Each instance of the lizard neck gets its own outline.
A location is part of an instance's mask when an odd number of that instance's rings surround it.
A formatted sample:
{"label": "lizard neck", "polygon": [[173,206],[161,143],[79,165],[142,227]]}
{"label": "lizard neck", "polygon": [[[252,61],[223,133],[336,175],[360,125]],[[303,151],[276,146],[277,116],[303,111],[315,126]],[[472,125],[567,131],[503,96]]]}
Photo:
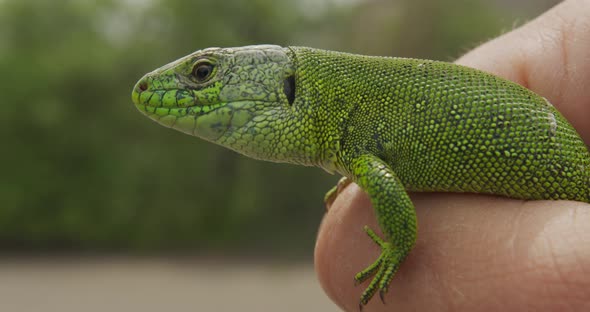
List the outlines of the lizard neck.
{"label": "lizard neck", "polygon": [[321,145],[317,138],[317,133],[315,125],[309,116],[295,108],[289,112],[282,109],[271,109],[267,107],[263,109],[255,105],[245,109],[233,111],[233,126],[228,128],[223,135],[216,139],[215,143],[222,145],[251,158],[273,162],[288,163],[309,166],[319,166],[322,158]]}

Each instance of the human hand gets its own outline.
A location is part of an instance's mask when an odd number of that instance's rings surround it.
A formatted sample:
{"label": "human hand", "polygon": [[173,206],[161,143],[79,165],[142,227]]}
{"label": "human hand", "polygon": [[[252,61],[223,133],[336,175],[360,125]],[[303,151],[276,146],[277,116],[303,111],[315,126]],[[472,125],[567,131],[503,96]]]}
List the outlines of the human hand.
{"label": "human hand", "polygon": [[[403,263],[391,283],[383,306],[378,297],[372,299],[363,311],[553,311],[557,310],[590,311],[590,205],[572,201],[527,201],[473,194],[411,193],[417,212],[419,231],[416,246]],[[575,127],[586,142],[590,142],[590,79],[590,1],[570,0],[562,3],[535,20],[474,50],[456,62],[481,69],[517,82],[548,99]],[[366,194],[352,183],[340,193],[329,209],[319,230],[315,253],[316,269],[321,283],[329,297],[346,311],[358,311],[358,300],[367,283],[354,287],[353,275],[377,259],[380,251],[363,230],[364,224],[378,230],[373,210]]]}

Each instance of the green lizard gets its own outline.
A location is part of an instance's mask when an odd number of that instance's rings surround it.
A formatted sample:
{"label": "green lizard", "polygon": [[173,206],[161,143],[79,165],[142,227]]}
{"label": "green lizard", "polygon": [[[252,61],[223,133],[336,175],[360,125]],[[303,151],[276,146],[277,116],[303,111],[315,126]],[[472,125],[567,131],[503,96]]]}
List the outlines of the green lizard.
{"label": "green lizard", "polygon": [[[358,283],[374,277],[359,299],[361,309],[378,290],[382,300],[396,271],[415,243],[417,227],[416,215],[407,191],[438,191],[484,193],[523,199],[564,199],[590,202],[590,155],[584,143],[574,129],[546,99],[514,83],[477,70],[449,63],[425,60],[364,56],[309,48],[261,45],[236,48],[210,48],[196,52],[145,75],[133,89],[132,100],[141,112],[161,124],[224,146],[248,156],[258,159],[320,167],[331,173],[337,172],[358,184],[370,197],[385,240],[365,226],[366,233],[381,247],[381,254],[376,261],[354,277]],[[326,201],[332,201],[336,193],[335,188],[326,194]]]}

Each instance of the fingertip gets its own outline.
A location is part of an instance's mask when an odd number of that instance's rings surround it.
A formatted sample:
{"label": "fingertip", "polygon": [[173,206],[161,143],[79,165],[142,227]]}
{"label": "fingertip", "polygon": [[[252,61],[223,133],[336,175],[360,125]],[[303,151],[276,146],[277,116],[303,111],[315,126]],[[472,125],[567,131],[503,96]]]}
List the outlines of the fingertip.
{"label": "fingertip", "polygon": [[[491,196],[459,194],[412,194],[412,199],[416,206],[419,223],[419,232],[416,246],[400,267],[383,297],[385,304],[375,297],[364,307],[364,311],[421,310],[455,307],[459,310],[472,310],[478,306],[492,310],[501,308],[507,311],[517,311],[530,304],[530,300],[544,293],[543,298],[534,302],[536,307],[546,306],[554,309],[560,303],[553,301],[564,293],[563,281],[549,269],[543,259],[550,261],[555,254],[560,254],[562,272],[576,263],[584,263],[590,258],[585,250],[573,248],[576,229],[584,228],[590,218],[586,204],[573,202],[533,201],[529,202]],[[379,255],[379,248],[363,231],[363,225],[378,229],[370,203],[367,197],[356,185],[344,191],[334,203],[333,209],[327,213],[319,232],[315,253],[315,263],[319,281],[329,298],[346,311],[358,311],[359,298],[371,279],[355,287],[353,276],[373,262]],[[576,271],[567,271],[569,278],[578,277],[577,283],[582,284],[586,280]],[[569,241],[558,245],[558,249],[545,245],[548,239],[554,242]],[[548,281],[557,286],[550,289],[536,286]],[[578,235],[578,247],[588,236]],[[503,297],[501,303],[493,299]],[[514,297],[512,289],[520,294]],[[577,250],[573,255],[570,250]]]}

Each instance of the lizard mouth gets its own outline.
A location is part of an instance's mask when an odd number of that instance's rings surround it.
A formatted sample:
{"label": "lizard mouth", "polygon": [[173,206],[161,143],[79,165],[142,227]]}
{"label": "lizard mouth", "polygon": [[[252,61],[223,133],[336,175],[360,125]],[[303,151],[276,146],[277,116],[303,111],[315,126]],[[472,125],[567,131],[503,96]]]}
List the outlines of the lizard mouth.
{"label": "lizard mouth", "polygon": [[[132,99],[135,106],[141,113],[156,122],[166,127],[175,129],[179,131],[211,141],[215,141],[222,136],[230,129],[241,127],[255,115],[251,113],[251,107],[265,101],[240,100],[228,102],[221,102],[203,105],[190,91],[179,89],[163,89],[153,90],[147,89],[143,90],[139,83],[133,90]],[[184,95],[189,94],[192,96],[178,96],[179,91]]]}
{"label": "lizard mouth", "polygon": [[190,91],[175,89],[165,89],[149,90],[144,84],[138,83],[133,90],[132,95],[132,99],[137,109],[148,116],[153,115],[161,117],[168,116],[184,117],[185,116],[199,116],[207,114],[212,111],[227,104],[222,102],[208,105],[202,105],[198,103],[196,97],[194,97]]}
{"label": "lizard mouth", "polygon": [[169,116],[181,117],[190,116],[200,116],[205,115],[217,109],[226,105],[228,103],[221,103],[213,105],[197,106],[199,105],[184,107],[158,107],[140,103],[135,103],[136,108],[143,113],[147,115],[155,115],[160,117]]}

